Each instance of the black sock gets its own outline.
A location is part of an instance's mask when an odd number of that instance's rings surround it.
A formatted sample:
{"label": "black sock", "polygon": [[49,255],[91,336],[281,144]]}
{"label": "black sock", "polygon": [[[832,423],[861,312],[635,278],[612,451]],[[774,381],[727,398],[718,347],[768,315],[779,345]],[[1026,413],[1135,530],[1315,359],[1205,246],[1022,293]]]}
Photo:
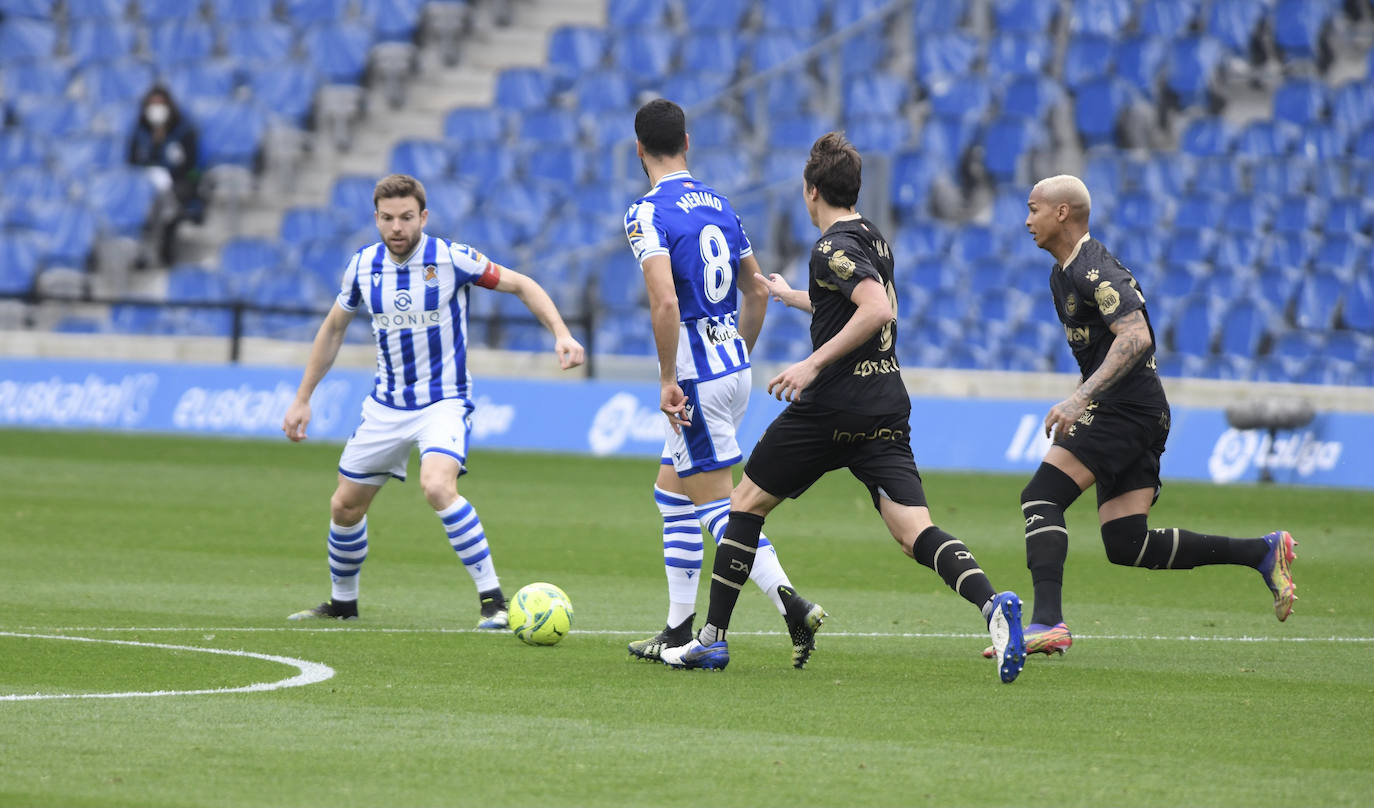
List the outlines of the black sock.
{"label": "black sock", "polygon": [[1034,599],[1031,619],[1032,623],[1052,626],[1063,621],[1062,606],[1062,588],[1063,574],[1068,548],[1068,539],[1064,512],[1077,498],[1081,491],[1071,477],[1055,467],[1043,462],[1021,494],[1021,506],[1024,518],[1027,566],[1031,573]]}
{"label": "black sock", "polygon": [[713,564],[707,620],[698,636],[704,644],[723,639],[740,591],[748,579],[764,522],[764,517],[747,512],[731,511],[721,540],[717,546]]}
{"label": "black sock", "polygon": [[[1177,536],[1177,550],[1167,568],[1172,569],[1189,569],[1200,566],[1228,564],[1256,567],[1261,563],[1271,548],[1262,538],[1247,539],[1201,534],[1184,529],[1149,529],[1149,541],[1151,546],[1172,548]],[[1147,546],[1146,555],[1150,554]]]}
{"label": "black sock", "polygon": [[918,536],[913,546],[913,556],[916,561],[934,570],[951,589],[980,609],[996,594],[990,582],[967,547],[958,539],[935,526],[930,526]]}

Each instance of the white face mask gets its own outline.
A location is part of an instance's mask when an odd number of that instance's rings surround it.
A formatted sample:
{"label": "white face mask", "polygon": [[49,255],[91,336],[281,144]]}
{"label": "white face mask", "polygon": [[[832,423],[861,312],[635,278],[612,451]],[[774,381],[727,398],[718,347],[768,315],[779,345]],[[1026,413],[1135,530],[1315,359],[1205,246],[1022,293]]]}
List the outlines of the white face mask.
{"label": "white face mask", "polygon": [[153,103],[148,105],[145,109],[144,116],[148,123],[155,127],[160,127],[167,123],[170,116],[170,109],[167,104],[157,103]]}

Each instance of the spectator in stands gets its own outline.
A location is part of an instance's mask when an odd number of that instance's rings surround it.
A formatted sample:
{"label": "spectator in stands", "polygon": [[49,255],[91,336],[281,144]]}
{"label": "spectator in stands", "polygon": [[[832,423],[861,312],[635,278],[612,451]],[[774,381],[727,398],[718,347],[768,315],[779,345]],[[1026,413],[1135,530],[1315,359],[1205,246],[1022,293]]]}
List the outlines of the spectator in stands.
{"label": "spectator in stands", "polygon": [[1287,620],[1296,598],[1290,567],[1297,542],[1281,529],[1259,538],[1228,538],[1175,528],[1149,529],[1146,518],[1160,491],[1160,461],[1170,429],[1170,407],[1155,368],[1153,333],[1146,308],[1146,296],[1131,273],[1087,230],[1091,204],[1088,188],[1076,177],[1061,175],[1041,180],[1030,192],[1025,226],[1037,245],[1055,258],[1050,284],[1053,301],[1082,374],[1073,395],[1052,407],[1044,420],[1045,434],[1054,441],[1021,496],[1028,564],[1034,585],[1033,615],[1025,631],[1026,653],[1064,653],[1073,643],[1062,613],[1062,578],[1069,543],[1064,512],[1089,486],[1096,486],[1101,538],[1111,563],[1148,569],[1184,569],[1219,564],[1249,566],[1259,572],[1272,595],[1277,619]]}
{"label": "spectator in stands", "polygon": [[198,194],[199,173],[198,135],[192,124],[182,116],[169,91],[160,84],[151,88],[142,98],[139,117],[129,147],[129,161],[132,165],[145,167],[161,195],[155,225],[162,228],[160,260],[169,265],[172,261],[172,248],[177,224],[188,219],[199,221],[202,215],[202,203]]}

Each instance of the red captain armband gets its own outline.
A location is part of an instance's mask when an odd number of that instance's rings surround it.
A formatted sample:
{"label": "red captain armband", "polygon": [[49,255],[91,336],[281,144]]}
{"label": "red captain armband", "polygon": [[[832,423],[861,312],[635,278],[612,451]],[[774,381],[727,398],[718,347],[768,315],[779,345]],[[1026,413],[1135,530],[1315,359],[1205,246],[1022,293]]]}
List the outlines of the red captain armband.
{"label": "red captain armband", "polygon": [[493,262],[489,261],[483,273],[478,279],[474,281],[475,285],[489,289],[494,289],[500,281],[500,267]]}

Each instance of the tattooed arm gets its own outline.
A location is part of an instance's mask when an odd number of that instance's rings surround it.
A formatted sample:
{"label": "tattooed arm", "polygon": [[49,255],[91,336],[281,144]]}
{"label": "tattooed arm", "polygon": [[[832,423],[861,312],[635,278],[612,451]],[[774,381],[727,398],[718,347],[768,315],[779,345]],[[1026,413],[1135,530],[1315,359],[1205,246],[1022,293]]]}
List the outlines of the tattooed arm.
{"label": "tattooed arm", "polygon": [[1045,434],[1049,436],[1055,431],[1064,434],[1083,413],[1090,402],[1125,377],[1152,345],[1150,332],[1142,310],[1136,310],[1113,322],[1108,326],[1115,336],[1107,355],[1100,366],[1090,377],[1083,381],[1069,398],[1053,407],[1045,417]]}

